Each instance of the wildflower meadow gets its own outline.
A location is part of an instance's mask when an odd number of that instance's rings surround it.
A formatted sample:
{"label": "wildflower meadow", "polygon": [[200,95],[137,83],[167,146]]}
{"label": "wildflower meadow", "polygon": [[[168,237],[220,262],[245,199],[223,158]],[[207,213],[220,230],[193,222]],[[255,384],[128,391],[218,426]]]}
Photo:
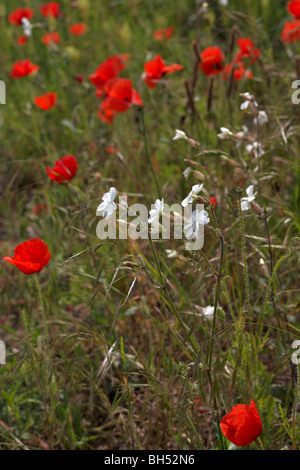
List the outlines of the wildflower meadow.
{"label": "wildflower meadow", "polygon": [[[107,463],[139,465],[136,451],[152,451],[150,464],[173,463],[195,464],[200,450],[300,450],[300,61],[300,0],[83,0],[48,2],[41,0],[0,0],[0,200],[1,214],[0,237],[0,450],[95,450],[115,452]],[[154,451],[164,451],[165,461],[155,460]],[[131,452],[133,460],[122,460],[123,451]]]}

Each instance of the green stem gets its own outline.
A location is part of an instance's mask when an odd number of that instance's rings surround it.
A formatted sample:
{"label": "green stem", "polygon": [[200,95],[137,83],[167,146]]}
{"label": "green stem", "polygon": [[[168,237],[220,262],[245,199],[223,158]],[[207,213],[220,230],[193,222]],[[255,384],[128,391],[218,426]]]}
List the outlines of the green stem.
{"label": "green stem", "polygon": [[167,289],[161,269],[158,257],[151,238],[150,235],[148,237],[150,245],[155,261],[156,266],[159,274],[161,286],[163,292],[165,296],[161,293],[161,295],[164,300],[169,306],[171,310],[175,315],[185,333],[190,339],[195,351],[199,351],[199,345],[196,339],[193,334],[191,334],[190,330],[187,325],[183,322],[177,309]]}
{"label": "green stem", "polygon": [[218,276],[218,273],[214,268],[202,250],[200,248],[200,253],[203,258],[211,270],[215,275],[216,276]]}
{"label": "green stem", "polygon": [[43,329],[44,327],[45,342],[48,347],[48,331],[46,319],[46,315],[44,305],[42,293],[41,289],[40,284],[36,275],[37,274],[33,274],[38,293],[39,300],[41,308],[42,313]]}
{"label": "green stem", "polygon": [[219,299],[220,290],[222,273],[223,269],[224,249],[224,240],[222,235],[220,235],[221,247],[220,263],[219,268],[219,272],[217,275],[217,284],[216,288],[214,305],[213,320],[212,329],[209,347],[209,358],[208,362],[209,370],[211,369],[212,359],[212,355],[213,351],[214,341],[216,326],[216,317]]}
{"label": "green stem", "polygon": [[162,195],[159,184],[157,179],[156,174],[154,170],[151,158],[149,151],[148,142],[146,133],[144,115],[144,111],[142,107],[141,110],[141,116],[142,128],[142,132],[144,140],[146,156],[155,182],[157,189],[159,197],[159,199],[162,199]]}
{"label": "green stem", "polygon": [[[240,225],[242,240],[243,264],[244,262],[244,276],[245,292],[248,311],[249,315],[251,314],[250,294],[249,287],[249,279],[247,263],[246,257],[245,236],[245,228],[244,217],[243,212],[241,206],[241,199],[239,196],[239,203],[240,221]],[[251,323],[252,325],[252,321],[251,319]]]}

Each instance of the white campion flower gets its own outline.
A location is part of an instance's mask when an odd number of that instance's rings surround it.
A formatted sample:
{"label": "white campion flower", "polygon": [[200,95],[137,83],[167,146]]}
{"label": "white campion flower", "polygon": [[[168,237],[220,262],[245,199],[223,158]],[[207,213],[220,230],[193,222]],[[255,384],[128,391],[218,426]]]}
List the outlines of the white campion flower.
{"label": "white campion flower", "polygon": [[200,184],[197,184],[192,186],[192,189],[188,196],[181,202],[182,207],[187,207],[189,203],[191,203],[193,202],[193,198],[198,195],[198,194],[202,189],[204,185],[204,183]]}
{"label": "white campion flower", "polygon": [[252,153],[256,159],[257,158],[258,158],[265,154],[265,152],[262,148],[261,143],[257,142],[253,142],[253,144],[248,144],[246,147],[246,151],[251,154]]}
{"label": "white campion flower", "polygon": [[116,203],[115,205],[114,200],[116,196],[116,188],[112,187],[111,187],[109,191],[103,195],[102,200],[103,201],[98,207],[96,211],[96,216],[103,216],[107,221],[110,216],[117,208]]}
{"label": "white campion flower", "polygon": [[235,134],[236,139],[236,148],[238,148],[240,147],[242,143],[246,133],[248,132],[248,128],[247,126],[243,126],[242,129],[242,131],[240,131]]}
{"label": "white campion flower", "polygon": [[32,26],[29,20],[25,17],[24,16],[21,20],[23,27],[24,35],[28,37],[30,37],[32,34]]}
{"label": "white campion flower", "polygon": [[184,131],[176,129],[176,131],[175,136],[171,139],[173,140],[177,140],[182,139],[187,140],[188,138]]}
{"label": "white campion flower", "polygon": [[183,175],[186,180],[187,180],[189,176],[191,171],[191,167],[189,166],[183,171]]}
{"label": "white campion flower", "polygon": [[210,306],[209,304],[209,306],[202,308],[202,315],[207,318],[212,318],[213,316],[214,310],[214,306]]}
{"label": "white campion flower", "polygon": [[149,213],[150,216],[147,223],[156,225],[159,221],[160,214],[163,212],[164,204],[164,199],[161,200],[157,199],[154,205],[155,206],[153,210],[152,208]]}
{"label": "white campion flower", "polygon": [[172,250],[168,249],[166,251],[168,259],[169,258],[176,258],[178,256],[178,252],[176,250]]}
{"label": "white campion flower", "polygon": [[220,138],[222,140],[228,137],[232,136],[232,133],[228,128],[222,127],[220,129],[221,132],[218,135],[217,133],[218,138]]}
{"label": "white campion flower", "polygon": [[259,125],[263,125],[268,122],[268,116],[266,112],[262,110],[258,112],[258,116],[254,118],[253,122],[255,126],[256,124],[257,126],[257,121]]}
{"label": "white campion flower", "polygon": [[253,192],[254,186],[252,185],[250,185],[246,190],[247,197],[243,197],[241,200],[241,206],[242,212],[251,208],[251,202],[253,202],[257,193],[256,191],[253,195]]}
{"label": "white campion flower", "polygon": [[241,105],[240,108],[242,110],[247,110],[251,102],[257,107],[258,105],[256,101],[252,99],[254,98],[252,96],[249,92],[245,92],[247,93],[243,93],[239,95],[246,99],[245,100]]}
{"label": "white campion flower", "polygon": [[208,224],[210,220],[208,216],[208,213],[204,210],[195,209],[192,213],[191,217],[189,218],[187,222],[184,226],[185,235],[187,239],[197,238],[198,233],[199,231],[200,225],[204,225]]}
{"label": "white campion flower", "polygon": [[228,6],[228,0],[219,0],[219,4],[222,6]]}

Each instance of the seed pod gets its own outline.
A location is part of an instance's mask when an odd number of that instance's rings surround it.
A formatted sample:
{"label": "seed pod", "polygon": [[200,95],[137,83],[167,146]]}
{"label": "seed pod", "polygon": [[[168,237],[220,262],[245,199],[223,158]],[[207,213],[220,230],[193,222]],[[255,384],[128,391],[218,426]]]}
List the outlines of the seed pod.
{"label": "seed pod", "polygon": [[239,167],[236,167],[233,172],[234,172],[234,176],[238,178],[245,178],[246,176],[246,175],[243,170]]}
{"label": "seed pod", "polygon": [[229,158],[225,155],[222,154],[221,156],[222,160],[226,161],[228,163],[233,166],[238,167],[239,167],[239,163],[238,163],[234,160],[230,158]]}
{"label": "seed pod", "polygon": [[251,207],[253,211],[256,215],[260,215],[262,214],[262,210],[258,204],[254,202],[251,202]]}
{"label": "seed pod", "polygon": [[207,205],[210,204],[209,200],[206,198],[199,196],[197,196],[196,200],[198,201],[196,202],[200,202],[199,203]]}
{"label": "seed pod", "polygon": [[194,170],[193,173],[193,174],[195,177],[197,179],[202,181],[205,180],[205,175],[199,171],[198,170]]}

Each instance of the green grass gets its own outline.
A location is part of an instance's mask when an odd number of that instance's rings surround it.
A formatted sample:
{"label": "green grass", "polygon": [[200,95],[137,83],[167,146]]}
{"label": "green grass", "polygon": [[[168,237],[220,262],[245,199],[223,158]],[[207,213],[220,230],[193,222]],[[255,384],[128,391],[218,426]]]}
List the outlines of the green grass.
{"label": "green grass", "polygon": [[[3,260],[0,266],[0,335],[7,347],[7,365],[0,365],[0,444],[2,449],[228,449],[229,441],[220,433],[218,422],[236,403],[248,403],[254,398],[263,422],[263,435],[249,449],[299,449],[299,402],[297,398],[297,366],[291,366],[292,342],[300,337],[299,292],[299,257],[300,239],[299,108],[291,102],[292,82],[297,78],[294,60],[300,45],[285,46],[279,38],[284,22],[290,20],[283,0],[231,1],[226,9],[214,2],[204,14],[199,2],[163,0],[76,1],[77,9],[60,0],[65,15],[49,27],[59,32],[62,41],[53,51],[40,43],[50,25],[38,12],[41,1],[30,2],[35,11],[33,37],[24,47],[14,43],[23,30],[7,23],[8,12],[29,2],[2,1],[0,5],[1,75],[7,86],[7,104],[0,109],[1,256],[11,255],[17,245],[31,237],[40,237],[50,246],[51,263],[39,274],[50,342],[45,349],[41,306],[33,276],[26,276]],[[186,252],[182,241],[149,242],[140,240],[99,240],[96,235],[96,209],[103,195],[112,185],[132,203],[139,202],[149,206],[159,197],[147,158],[140,111],[135,106],[116,117],[112,125],[103,124],[97,117],[98,103],[88,77],[110,54],[129,53],[131,61],[121,75],[130,78],[142,97],[149,153],[165,203],[179,203],[204,174],[205,195],[218,197],[214,220],[210,210],[211,226],[218,225],[220,231],[205,231],[204,254],[221,277],[216,277],[199,252]],[[186,111],[187,96],[184,81],[192,78],[194,58],[192,43],[197,39],[199,51],[216,44],[228,55],[232,28],[237,26],[239,37],[250,37],[262,52],[261,60],[252,66],[254,79],[237,82],[231,99],[225,97],[229,83],[215,77],[211,110],[207,112],[209,79],[199,71],[195,92],[195,115]],[[237,132],[246,124],[255,137],[251,115],[240,111],[240,92],[253,92],[260,107],[268,112],[269,122],[260,129],[266,153],[258,162],[234,142],[217,139],[221,125]],[[144,63],[158,53],[169,63],[181,63],[184,69],[166,77],[167,82],[150,91],[141,80]],[[66,154],[76,155],[79,171],[70,184],[63,186],[50,181],[44,169]],[[252,182],[260,193],[256,200],[266,210],[267,222],[250,211],[245,212],[242,228],[237,187],[244,191]],[[41,68],[36,76],[13,81],[9,75],[13,62],[28,57]],[[57,91],[59,104],[46,114],[33,105],[33,98],[47,91]],[[182,141],[172,141],[176,129],[181,129],[202,145],[206,155]],[[166,43],[153,40],[152,31],[174,24],[174,36]],[[202,317],[200,307],[213,305],[219,289],[216,324]],[[82,37],[69,36],[69,24],[84,21],[89,31]],[[113,144],[122,152],[125,165],[104,149]],[[185,158],[196,162],[187,182],[182,174],[187,166]],[[48,208],[36,217],[31,210],[38,203],[46,203]],[[83,73],[85,83],[81,86],[73,77]],[[177,257],[168,259],[166,249],[178,251]],[[197,398],[206,409],[202,414],[194,403]],[[224,240],[223,263],[221,253],[220,233]],[[66,53],[75,47],[75,57]],[[269,247],[266,226],[272,239]],[[226,153],[235,163],[224,159]]]}

